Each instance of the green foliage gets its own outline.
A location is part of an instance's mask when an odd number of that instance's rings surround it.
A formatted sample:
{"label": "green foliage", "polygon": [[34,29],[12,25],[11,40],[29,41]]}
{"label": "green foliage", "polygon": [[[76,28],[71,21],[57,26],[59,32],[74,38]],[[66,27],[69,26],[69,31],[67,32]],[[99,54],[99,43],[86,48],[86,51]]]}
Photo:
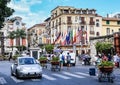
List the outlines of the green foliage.
{"label": "green foliage", "polygon": [[16,55],[12,56],[12,59],[14,60],[18,59],[16,58],[20,56],[19,55]]}
{"label": "green foliage", "polygon": [[95,46],[97,51],[98,52],[102,53],[104,51],[105,52],[107,50],[112,48],[112,44],[105,42],[97,42]]}
{"label": "green foliage", "polygon": [[52,53],[53,52],[54,46],[50,44],[49,44],[45,46],[45,51],[46,49],[47,53]]}
{"label": "green foliage", "polygon": [[52,62],[58,62],[59,61],[59,57],[53,57],[52,60]]}
{"label": "green foliage", "polygon": [[103,61],[97,66],[103,66],[101,67],[108,66],[114,66],[113,62],[109,61]]}
{"label": "green foliage", "polygon": [[15,10],[8,7],[7,8],[7,4],[12,0],[0,0],[0,27],[1,29],[4,24],[2,23],[6,20],[4,19],[12,15],[14,11]]}
{"label": "green foliage", "polygon": [[47,57],[41,56],[39,59],[39,61],[46,61],[47,59]]}

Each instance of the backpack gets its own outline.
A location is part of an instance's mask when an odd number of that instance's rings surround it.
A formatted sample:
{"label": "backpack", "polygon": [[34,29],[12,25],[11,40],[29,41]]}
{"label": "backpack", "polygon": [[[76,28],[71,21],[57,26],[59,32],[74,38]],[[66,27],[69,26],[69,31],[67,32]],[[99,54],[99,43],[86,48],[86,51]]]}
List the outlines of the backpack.
{"label": "backpack", "polygon": [[64,62],[64,55],[62,55],[62,59]]}
{"label": "backpack", "polygon": [[67,61],[70,61],[71,60],[71,56],[69,55],[67,55]]}

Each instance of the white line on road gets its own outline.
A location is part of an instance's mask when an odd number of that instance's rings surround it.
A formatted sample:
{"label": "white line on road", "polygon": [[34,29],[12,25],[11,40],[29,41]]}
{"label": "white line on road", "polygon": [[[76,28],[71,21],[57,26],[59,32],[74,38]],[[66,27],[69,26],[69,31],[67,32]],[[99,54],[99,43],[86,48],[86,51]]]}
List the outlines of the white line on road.
{"label": "white line on road", "polygon": [[33,81],[41,81],[41,79],[30,79]]}
{"label": "white line on road", "polygon": [[85,78],[85,77],[73,74],[69,72],[64,72],[62,73],[73,77],[80,78]]}
{"label": "white line on road", "polygon": [[47,75],[43,74],[42,76],[47,79],[50,80],[56,80],[56,79]]}
{"label": "white line on road", "polygon": [[12,76],[10,77],[17,83],[24,82],[24,80],[21,80],[16,78]]}
{"label": "white line on road", "polygon": [[84,73],[80,72],[76,72],[74,73],[79,74],[85,76],[89,76],[91,75]]}
{"label": "white line on road", "polygon": [[5,79],[2,77],[0,77],[0,85],[6,84],[7,83]]}
{"label": "white line on road", "polygon": [[57,74],[52,74],[52,75],[65,79],[69,79],[71,78],[63,75]]}

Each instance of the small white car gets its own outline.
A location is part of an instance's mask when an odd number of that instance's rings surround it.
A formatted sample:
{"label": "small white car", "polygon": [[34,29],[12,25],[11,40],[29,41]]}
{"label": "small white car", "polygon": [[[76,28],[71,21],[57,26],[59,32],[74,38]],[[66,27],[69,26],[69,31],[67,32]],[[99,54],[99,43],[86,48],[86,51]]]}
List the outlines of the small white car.
{"label": "small white car", "polygon": [[11,75],[13,76],[14,75],[18,78],[27,78],[25,77],[29,78],[27,77],[33,77],[42,78],[42,66],[41,68],[40,63],[39,65],[33,57],[31,57],[25,56],[27,57],[23,56],[25,57],[18,57],[16,61],[11,65]]}

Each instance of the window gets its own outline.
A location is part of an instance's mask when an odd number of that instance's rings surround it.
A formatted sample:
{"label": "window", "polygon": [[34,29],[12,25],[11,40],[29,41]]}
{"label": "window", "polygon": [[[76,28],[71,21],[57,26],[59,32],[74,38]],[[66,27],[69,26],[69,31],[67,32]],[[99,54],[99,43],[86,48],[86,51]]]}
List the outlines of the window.
{"label": "window", "polygon": [[117,25],[120,25],[120,21],[117,21]]}
{"label": "window", "polygon": [[110,21],[108,20],[107,19],[106,24],[110,24]]}
{"label": "window", "polygon": [[99,23],[96,23],[96,27],[99,27]]}
{"label": "window", "polygon": [[112,30],[112,35],[114,32],[114,30]]}
{"label": "window", "polygon": [[110,33],[110,28],[107,28],[106,33],[108,36]]}
{"label": "window", "polygon": [[98,32],[95,34],[98,36],[101,34]]}
{"label": "window", "polygon": [[120,29],[119,27],[119,31],[120,33]]}

